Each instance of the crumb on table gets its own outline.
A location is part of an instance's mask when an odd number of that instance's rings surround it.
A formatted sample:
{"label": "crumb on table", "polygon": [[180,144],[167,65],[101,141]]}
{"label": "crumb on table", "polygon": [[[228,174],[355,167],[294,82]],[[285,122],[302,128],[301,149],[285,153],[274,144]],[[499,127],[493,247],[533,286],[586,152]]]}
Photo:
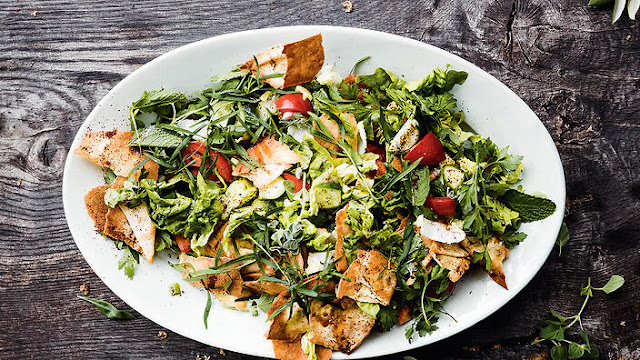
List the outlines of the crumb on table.
{"label": "crumb on table", "polygon": [[80,287],[79,289],[85,296],[89,294],[90,290],[89,285],[87,283],[83,283]]}
{"label": "crumb on table", "polygon": [[342,3],[342,4],[344,8],[344,11],[348,13],[352,12],[354,6],[352,1],[351,0],[347,0]]}
{"label": "crumb on table", "polygon": [[159,339],[163,340],[167,338],[167,334],[166,332],[161,330],[162,331],[159,331],[157,335]]}

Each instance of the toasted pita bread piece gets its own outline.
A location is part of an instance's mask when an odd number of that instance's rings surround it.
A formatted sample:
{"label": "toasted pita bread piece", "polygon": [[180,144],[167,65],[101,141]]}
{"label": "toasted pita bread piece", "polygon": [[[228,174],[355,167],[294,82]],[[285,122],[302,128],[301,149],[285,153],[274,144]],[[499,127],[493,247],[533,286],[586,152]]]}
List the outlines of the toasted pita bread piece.
{"label": "toasted pita bread piece", "polygon": [[[358,136],[357,122],[354,115],[349,113],[343,113],[338,116],[342,119],[347,121],[353,131],[353,137],[349,136],[348,133],[345,133],[345,142],[355,150],[357,150]],[[322,114],[319,119],[319,121],[328,131],[334,139],[339,140],[341,139],[341,132],[338,123],[327,114]],[[321,139],[317,137],[314,137],[317,142],[322,146],[337,152],[340,152],[340,147],[336,144]],[[318,125],[314,122],[314,129],[318,129]]]}
{"label": "toasted pita bread piece", "polygon": [[105,204],[104,200],[104,196],[106,192],[110,187],[110,185],[102,185],[96,187],[92,189],[86,194],[84,198],[87,211],[89,215],[93,220],[98,231],[103,232],[105,227],[106,220],[106,216],[110,208]]}
{"label": "toasted pita bread piece", "polygon": [[336,243],[335,248],[334,261],[339,260],[336,264],[336,270],[339,272],[344,272],[348,267],[348,263],[345,257],[344,246],[344,238],[353,232],[349,225],[348,226],[345,222],[348,212],[348,203],[343,209],[339,210],[336,214]]}
{"label": "toasted pita bread piece", "polygon": [[301,158],[286,145],[276,140],[272,137],[266,137],[247,150],[248,155],[264,167],[260,168],[256,167],[253,171],[243,163],[239,163],[234,167],[232,176],[240,176],[249,179],[259,189],[263,190],[293,164],[300,162]]}
{"label": "toasted pita bread piece", "polygon": [[425,268],[428,273],[433,265],[431,260],[435,260],[436,263],[449,270],[448,277],[452,282],[457,282],[469,268],[470,262],[468,259],[439,254],[430,251],[427,256],[423,259],[422,264]]}
{"label": "toasted pita bread piece", "polygon": [[310,325],[313,335],[310,340],[315,344],[320,345],[335,350],[342,351],[348,354],[358,347],[369,334],[375,323],[375,318],[363,312],[352,299],[344,299],[340,301],[341,308],[329,304],[323,305],[311,312],[310,319]]}
{"label": "toasted pita bread piece", "polygon": [[[308,360],[309,355],[304,353],[302,348],[301,341],[294,341],[292,342],[276,340],[272,340],[272,345],[276,359],[285,360]],[[315,353],[318,360],[329,360],[332,354],[332,350],[316,345],[315,348]]]}
{"label": "toasted pita bread piece", "polygon": [[110,208],[105,217],[105,225],[103,233],[114,239],[125,242],[130,247],[137,252],[141,253],[143,251],[137,242],[132,228],[129,223],[125,215],[119,207],[114,208]]}
{"label": "toasted pita bread piece", "polygon": [[382,255],[378,250],[358,250],[358,258],[352,263],[344,274],[348,279],[340,279],[336,296],[340,299],[346,296],[357,301],[380,304],[384,306],[388,305],[393,294],[397,280],[395,275],[390,268],[390,264],[387,258]]}
{"label": "toasted pita bread piece", "polygon": [[[228,272],[217,274],[212,274],[201,280],[195,281],[190,281],[189,283],[199,288],[205,287],[208,289],[215,289],[220,290],[236,298],[242,297],[243,282],[239,270],[232,270]],[[180,259],[181,264],[189,263],[194,269],[190,269],[187,265],[187,269],[194,271],[207,270],[216,266],[216,262],[215,258],[205,257],[206,256],[197,257],[181,254]],[[224,264],[232,259],[225,257],[220,257],[219,264]],[[181,278],[186,279],[191,276],[189,273],[183,273]],[[229,279],[232,282],[228,285]]]}
{"label": "toasted pita bread piece", "polygon": [[[324,62],[324,50],[322,44],[322,36],[320,34],[289,44],[277,46],[262,52],[246,62],[240,69],[256,74],[259,66],[259,75],[261,77],[279,74],[284,74],[284,76],[267,79],[263,80],[274,88],[281,89],[307,83],[314,80],[316,75],[322,67]],[[256,65],[256,58],[259,65]]]}
{"label": "toasted pita bread piece", "polygon": [[244,286],[260,294],[265,293],[271,295],[278,295],[286,291],[286,286],[281,283],[268,281],[264,280],[258,281],[245,281]]}
{"label": "toasted pita bread piece", "polygon": [[506,279],[503,267],[503,263],[504,259],[508,257],[509,251],[505,246],[503,240],[493,237],[488,240],[487,249],[491,259],[491,271],[489,274],[493,280],[504,288],[508,290],[506,283]]}
{"label": "toasted pita bread piece", "polygon": [[[423,235],[421,235],[423,242],[427,247],[431,251],[437,254],[445,255],[455,257],[464,258],[469,256],[469,253],[464,249],[457,243],[449,244],[435,241]],[[420,228],[416,227],[417,232],[420,234]]]}
{"label": "toasted pita bread piece", "polygon": [[[128,177],[131,170],[142,161],[146,159],[146,156],[142,155],[136,147],[132,147],[128,145],[134,133],[129,131],[112,130],[110,131],[103,131],[93,132],[85,134],[79,147],[75,149],[75,153],[86,158],[92,162],[98,165],[111,168],[117,176]],[[143,166],[149,174],[147,178],[157,180],[159,168],[158,164],[149,159]],[[136,171],[139,175],[140,170]]]}
{"label": "toasted pita bread piece", "polygon": [[473,256],[475,252],[476,253],[482,253],[485,251],[485,247],[482,243],[482,241],[474,237],[471,237],[467,236],[460,244],[469,254]]}
{"label": "toasted pita bread piece", "polygon": [[143,202],[132,209],[123,204],[119,205],[134,233],[136,241],[140,247],[142,255],[149,263],[153,263],[155,252],[155,240],[156,228],[150,217],[147,204]]}
{"label": "toasted pita bread piece", "polygon": [[[269,329],[266,335],[267,339],[274,340],[295,341],[300,339],[309,329],[309,320],[302,309],[295,302],[292,308],[289,306],[284,310],[279,313],[272,318]],[[288,293],[283,292],[275,298],[267,313],[270,317],[275,311],[279,309],[289,301],[290,297]]]}

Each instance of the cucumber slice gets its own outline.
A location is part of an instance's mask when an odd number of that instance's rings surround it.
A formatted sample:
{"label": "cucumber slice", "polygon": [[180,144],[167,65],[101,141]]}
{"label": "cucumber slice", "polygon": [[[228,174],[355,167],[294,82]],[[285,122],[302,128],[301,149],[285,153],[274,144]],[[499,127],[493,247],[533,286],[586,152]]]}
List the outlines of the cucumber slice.
{"label": "cucumber slice", "polygon": [[456,167],[454,166],[448,165],[442,168],[442,173],[444,178],[448,184],[452,189],[456,189],[461,186],[464,180],[464,172]]}
{"label": "cucumber slice", "polygon": [[259,191],[259,198],[273,200],[278,198],[284,194],[286,190],[284,178],[278,177],[267,186],[266,188]]}

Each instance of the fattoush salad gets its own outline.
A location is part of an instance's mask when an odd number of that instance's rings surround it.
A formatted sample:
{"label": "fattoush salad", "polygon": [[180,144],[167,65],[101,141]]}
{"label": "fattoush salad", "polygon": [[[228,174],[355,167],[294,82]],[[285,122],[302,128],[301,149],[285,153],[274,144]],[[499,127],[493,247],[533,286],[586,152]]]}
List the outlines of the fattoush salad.
{"label": "fattoush salad", "polygon": [[181,255],[173,266],[189,284],[206,290],[205,327],[213,295],[225,306],[253,314],[266,313],[269,325],[266,335],[279,359],[329,359],[333,350],[351,354],[371,332],[383,332],[402,325],[408,340],[436,331],[438,317],[459,280],[473,267],[485,272],[506,291],[509,279],[502,268],[511,248],[527,237],[518,229],[522,223],[540,220],[555,212],[555,203],[542,197],[529,195],[517,186],[523,171],[522,159],[466,126],[451,89],[464,84],[468,73],[447,68],[425,69],[425,78],[406,82],[382,67],[367,75],[357,74],[359,60],[345,78],[326,67],[321,34],[261,52],[226,73],[214,75],[209,88],[188,96],[172,89],[148,90],[129,107],[130,131],[112,130],[86,133],[75,153],[104,168],[106,184],[92,189],[85,197],[86,207],[98,231],[124,251],[117,265],[132,278],[140,255],[151,264],[157,251],[173,251]]}

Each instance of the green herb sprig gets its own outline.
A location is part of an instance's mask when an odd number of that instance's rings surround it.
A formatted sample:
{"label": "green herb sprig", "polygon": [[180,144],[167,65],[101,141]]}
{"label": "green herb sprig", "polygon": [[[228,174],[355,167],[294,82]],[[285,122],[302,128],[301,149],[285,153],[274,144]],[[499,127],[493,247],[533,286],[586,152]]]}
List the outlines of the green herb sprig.
{"label": "green herb sprig", "polygon": [[[533,342],[534,344],[546,341],[550,341],[554,346],[550,352],[551,360],[557,360],[578,359],[582,358],[587,359],[595,359],[599,358],[599,351],[596,345],[590,342],[586,332],[583,327],[581,316],[589,300],[593,295],[594,290],[602,291],[607,294],[609,294],[619,289],[625,282],[624,277],[614,274],[604,286],[599,288],[591,285],[591,278],[588,278],[587,285],[581,288],[580,296],[585,296],[584,301],[578,313],[571,316],[563,316],[552,309],[551,313],[554,318],[553,320],[547,320],[547,326],[540,330],[540,338]],[[565,332],[578,322],[580,328],[579,335],[584,343],[575,342],[565,338]]]}
{"label": "green herb sprig", "polygon": [[118,309],[109,302],[88,297],[78,296],[78,298],[88,302],[93,305],[97,308],[108,318],[114,320],[121,320],[134,319],[135,317],[133,314],[127,311],[121,310]]}

